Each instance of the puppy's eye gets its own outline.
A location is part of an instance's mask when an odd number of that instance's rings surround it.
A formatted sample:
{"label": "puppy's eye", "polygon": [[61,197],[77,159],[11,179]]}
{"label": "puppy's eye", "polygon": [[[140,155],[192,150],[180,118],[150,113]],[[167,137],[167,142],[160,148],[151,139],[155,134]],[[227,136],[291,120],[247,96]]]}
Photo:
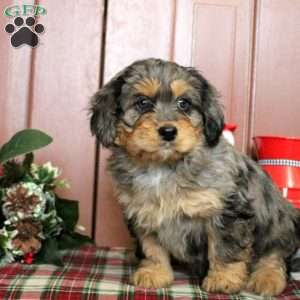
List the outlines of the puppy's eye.
{"label": "puppy's eye", "polygon": [[177,107],[181,110],[185,112],[189,111],[189,110],[191,107],[191,102],[188,100],[184,98],[179,98],[177,101]]}
{"label": "puppy's eye", "polygon": [[139,96],[137,102],[136,101],[136,106],[140,112],[147,112],[152,110],[154,106],[153,102],[148,98],[144,96]]}

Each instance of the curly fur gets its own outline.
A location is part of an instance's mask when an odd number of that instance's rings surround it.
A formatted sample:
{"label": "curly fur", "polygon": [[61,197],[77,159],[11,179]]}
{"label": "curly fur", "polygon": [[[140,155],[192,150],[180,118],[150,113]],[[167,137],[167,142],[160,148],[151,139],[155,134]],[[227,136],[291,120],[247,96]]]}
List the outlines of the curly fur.
{"label": "curly fur", "polygon": [[[91,129],[103,145],[110,148],[112,152],[109,162],[109,169],[115,181],[117,194],[130,230],[137,237],[140,251],[146,260],[132,277],[134,284],[146,287],[161,287],[170,285],[173,277],[169,259],[174,258],[191,266],[192,271],[199,275],[199,280],[204,279],[202,286],[208,291],[215,292],[236,293],[246,288],[255,293],[266,295],[274,295],[282,292],[286,284],[286,264],[299,245],[299,213],[285,201],[270,179],[255,162],[229,145],[221,136],[224,123],[222,109],[218,101],[216,92],[212,85],[194,69],[157,59],[149,59],[134,63],[121,72],[96,93],[91,103]],[[175,140],[171,142],[162,141],[157,129],[168,124],[176,127],[178,133]],[[153,107],[145,112],[141,112],[136,104],[141,94],[152,101]],[[188,99],[191,106],[188,111],[180,111],[177,104],[179,98]],[[156,280],[160,275],[163,280]]]}

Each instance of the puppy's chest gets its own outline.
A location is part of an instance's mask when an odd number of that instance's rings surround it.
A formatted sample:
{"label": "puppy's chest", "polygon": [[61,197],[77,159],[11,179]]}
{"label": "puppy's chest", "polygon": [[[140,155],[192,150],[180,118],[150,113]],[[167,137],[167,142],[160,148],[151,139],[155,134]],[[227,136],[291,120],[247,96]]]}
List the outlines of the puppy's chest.
{"label": "puppy's chest", "polygon": [[160,169],[158,170],[149,170],[148,172],[138,175],[133,181],[133,193],[130,198],[125,200],[125,208],[128,215],[134,217],[138,226],[150,231],[157,230],[165,220],[174,218],[174,216],[178,214],[178,191],[179,189],[176,181],[176,177],[170,170],[164,169]]}
{"label": "puppy's chest", "polygon": [[151,169],[144,173],[138,175],[133,179],[130,191],[120,193],[119,199],[125,211],[127,218],[132,219],[137,226],[147,232],[158,232],[164,223],[169,223],[182,218],[192,218],[205,217],[214,210],[216,205],[215,196],[212,192],[201,188],[193,189],[188,187],[186,182],[183,186],[182,178],[178,178],[176,173],[169,169],[164,169]]}
{"label": "puppy's chest", "polygon": [[169,198],[175,196],[178,189],[176,173],[166,168],[157,168],[159,169],[153,168],[155,169],[149,169],[147,172],[140,174],[133,179],[133,187],[137,194],[146,194],[146,196],[150,198],[155,202],[161,202],[161,199],[164,199],[168,201]]}
{"label": "puppy's chest", "polygon": [[146,226],[159,227],[163,221],[163,220],[173,218],[178,212],[178,188],[174,174],[168,170],[162,169],[160,170],[151,170],[147,173],[136,177],[134,181],[135,198],[132,203],[133,209],[136,208],[136,214],[137,218],[140,218],[140,225],[145,224]]}

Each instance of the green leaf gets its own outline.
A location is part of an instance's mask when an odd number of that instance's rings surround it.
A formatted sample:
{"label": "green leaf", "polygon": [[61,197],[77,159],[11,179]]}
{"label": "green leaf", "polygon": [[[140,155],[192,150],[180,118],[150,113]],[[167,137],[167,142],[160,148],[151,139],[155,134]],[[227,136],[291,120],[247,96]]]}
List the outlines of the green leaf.
{"label": "green leaf", "polygon": [[60,179],[62,180],[55,180],[54,183],[53,183],[56,188],[70,188],[70,185],[68,181],[64,179]]}
{"label": "green leaf", "polygon": [[79,247],[85,244],[92,243],[94,243],[92,239],[87,236],[83,235],[80,234],[75,232],[71,233],[67,232],[64,232],[58,239],[58,245],[59,249],[63,250],[66,249],[70,249]]}
{"label": "green leaf", "polygon": [[0,235],[0,247],[1,249],[5,249],[5,246],[7,242],[8,238],[8,237],[1,234]]}
{"label": "green leaf", "polygon": [[58,216],[61,217],[64,222],[66,230],[71,232],[75,230],[74,229],[77,223],[79,216],[79,208],[78,201],[70,200],[59,198],[57,198],[56,203],[55,203]]}
{"label": "green leaf", "polygon": [[55,238],[51,238],[53,239],[48,239],[44,241],[43,241],[41,250],[38,253],[35,260],[34,259],[34,263],[41,264],[53,264],[59,266],[63,266],[63,263],[59,251],[57,242]]}
{"label": "green leaf", "polygon": [[53,139],[42,131],[34,129],[26,129],[17,133],[5,144],[3,146],[0,150],[0,163],[3,163],[17,156],[29,153],[46,146],[51,143]]}

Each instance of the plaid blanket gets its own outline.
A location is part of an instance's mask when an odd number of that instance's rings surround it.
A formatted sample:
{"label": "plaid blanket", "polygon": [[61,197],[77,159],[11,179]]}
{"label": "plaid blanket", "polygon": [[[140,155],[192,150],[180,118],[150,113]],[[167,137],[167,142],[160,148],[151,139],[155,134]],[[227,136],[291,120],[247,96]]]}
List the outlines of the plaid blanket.
{"label": "plaid blanket", "polygon": [[[195,299],[217,299],[221,300],[264,299],[250,294],[232,295],[208,294],[200,289],[197,278],[192,278],[180,271],[175,271],[175,282],[170,288],[162,289],[146,289],[136,288],[129,284],[129,276],[134,271],[134,267],[129,264],[127,258],[130,254],[129,250],[118,248],[97,248],[93,246],[86,246],[78,250],[69,251],[64,253],[64,267],[58,267],[50,265],[24,265],[15,263],[0,268],[0,300],[8,299],[12,300],[23,299],[29,300],[33,299],[78,300],[91,300],[100,299],[109,300],[114,299],[139,300],[146,299],[150,300]],[[300,281],[292,281],[283,294],[275,299],[300,299]]]}

